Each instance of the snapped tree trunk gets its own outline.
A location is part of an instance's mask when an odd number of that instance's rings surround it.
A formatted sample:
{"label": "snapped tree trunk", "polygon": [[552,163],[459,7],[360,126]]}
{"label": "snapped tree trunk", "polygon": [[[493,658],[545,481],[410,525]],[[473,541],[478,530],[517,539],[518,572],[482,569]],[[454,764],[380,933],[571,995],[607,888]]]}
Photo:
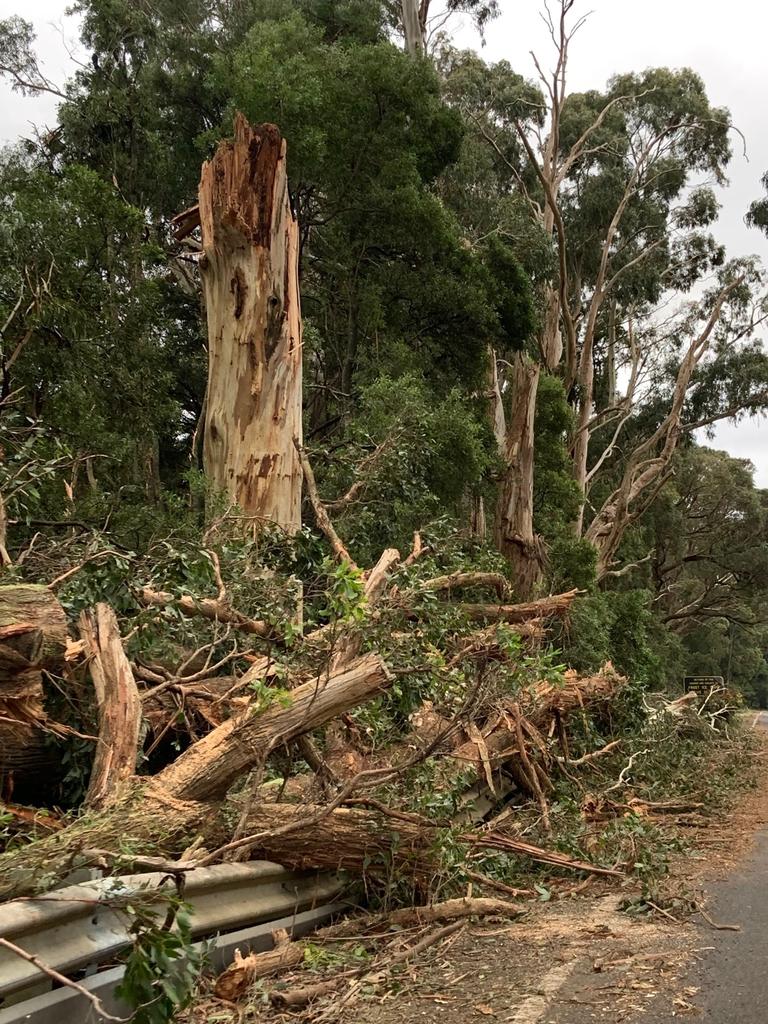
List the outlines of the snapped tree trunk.
{"label": "snapped tree trunk", "polygon": [[79,618],[79,629],[84,644],[98,706],[99,734],[85,803],[86,807],[97,809],[107,806],[118,798],[122,787],[135,773],[142,716],[141,701],[131,668],[123,649],[119,627],[114,611],[106,603],[98,603],[94,611],[84,611]]}
{"label": "snapped tree trunk", "polygon": [[204,254],[200,262],[207,315],[209,369],[203,456],[205,473],[212,488],[238,505],[254,528],[274,523],[291,534],[300,527],[301,473],[296,445],[301,443],[302,336],[298,279],[298,225],[291,209],[286,178],[286,143],[275,125],[251,126],[241,114],[236,115],[234,140],[221,142],[214,157],[203,165],[199,194],[199,214]]}

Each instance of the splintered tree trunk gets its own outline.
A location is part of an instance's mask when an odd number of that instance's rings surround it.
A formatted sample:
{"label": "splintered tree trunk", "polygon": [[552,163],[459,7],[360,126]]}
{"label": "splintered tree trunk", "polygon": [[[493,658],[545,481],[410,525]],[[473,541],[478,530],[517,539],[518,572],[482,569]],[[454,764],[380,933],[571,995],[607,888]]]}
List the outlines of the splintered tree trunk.
{"label": "splintered tree trunk", "polygon": [[100,809],[115,801],[119,795],[122,787],[135,773],[142,716],[141,701],[131,668],[123,649],[118,623],[114,612],[107,604],[99,603],[93,612],[86,611],[81,614],[79,622],[80,633],[85,645],[91,677],[98,704],[99,733],[85,805],[90,808]]}
{"label": "splintered tree trunk", "polygon": [[256,527],[273,523],[292,534],[300,527],[301,473],[296,444],[301,442],[302,337],[298,277],[298,226],[290,206],[286,174],[286,143],[275,125],[251,126],[241,114],[236,115],[234,140],[220,143],[214,158],[203,165],[199,194],[199,210],[203,250],[201,268],[208,323],[209,369],[204,447],[204,469],[211,487],[237,504]]}
{"label": "splintered tree trunk", "polygon": [[531,595],[541,570],[540,545],[534,530],[533,507],[534,461],[534,426],[537,391],[541,366],[520,352],[514,359],[512,382],[512,407],[508,423],[505,467],[499,494],[495,524],[495,540],[497,548],[510,562],[514,589],[519,598],[528,599]]}

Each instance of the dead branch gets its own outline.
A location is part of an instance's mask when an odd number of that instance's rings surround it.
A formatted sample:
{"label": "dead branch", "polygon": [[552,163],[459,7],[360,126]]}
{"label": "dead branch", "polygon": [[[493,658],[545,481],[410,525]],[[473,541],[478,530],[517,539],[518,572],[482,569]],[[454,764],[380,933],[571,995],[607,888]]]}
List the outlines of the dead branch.
{"label": "dead branch", "polygon": [[316,523],[328,540],[334,553],[339,561],[347,561],[353,568],[357,568],[356,564],[338,535],[332,523],[325,506],[320,498],[312,468],[304,449],[299,443],[295,442],[300,461],[307,493],[315,515]]}
{"label": "dead branch", "polygon": [[195,598],[189,595],[174,595],[168,592],[154,590],[147,586],[136,589],[135,594],[138,601],[145,606],[162,608],[176,607],[187,617],[202,617],[212,621],[226,623],[243,632],[276,641],[280,639],[270,623],[260,620],[254,620],[219,600],[207,598]]}

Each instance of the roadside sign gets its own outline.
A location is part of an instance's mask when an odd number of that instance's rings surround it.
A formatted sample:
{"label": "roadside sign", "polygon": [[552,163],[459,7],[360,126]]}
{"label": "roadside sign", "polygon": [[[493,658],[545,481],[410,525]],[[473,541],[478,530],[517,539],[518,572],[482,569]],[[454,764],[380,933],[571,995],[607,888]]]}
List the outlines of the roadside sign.
{"label": "roadside sign", "polygon": [[707,675],[709,676],[688,676],[684,677],[684,688],[686,693],[694,692],[704,696],[708,695],[712,689],[724,688],[724,678],[721,676]]}

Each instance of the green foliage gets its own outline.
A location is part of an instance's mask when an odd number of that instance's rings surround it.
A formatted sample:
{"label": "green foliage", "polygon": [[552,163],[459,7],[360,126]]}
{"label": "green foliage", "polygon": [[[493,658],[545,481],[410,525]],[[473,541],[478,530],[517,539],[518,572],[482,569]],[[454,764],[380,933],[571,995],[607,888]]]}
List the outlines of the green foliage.
{"label": "green foliage", "polygon": [[326,560],[324,568],[329,577],[329,584],[326,594],[326,606],[320,613],[331,621],[347,624],[361,623],[365,616],[365,586],[361,570],[344,560],[334,567],[330,560]]}
{"label": "green foliage", "polygon": [[565,643],[565,652],[570,664],[579,670],[595,671],[606,661],[611,660],[618,671],[641,683],[657,687],[663,685],[666,679],[662,658],[665,637],[660,632],[651,608],[652,594],[643,590],[625,590],[590,594],[575,603]]}
{"label": "green foliage", "polygon": [[175,894],[166,893],[163,898],[167,911],[164,922],[159,921],[156,899],[145,905],[138,899],[124,909],[131,921],[129,930],[132,937],[132,947],[126,959],[124,975],[116,994],[135,1010],[133,1020],[138,1024],[168,1024],[191,1002],[202,965],[202,956],[193,946],[190,919],[191,908]]}

